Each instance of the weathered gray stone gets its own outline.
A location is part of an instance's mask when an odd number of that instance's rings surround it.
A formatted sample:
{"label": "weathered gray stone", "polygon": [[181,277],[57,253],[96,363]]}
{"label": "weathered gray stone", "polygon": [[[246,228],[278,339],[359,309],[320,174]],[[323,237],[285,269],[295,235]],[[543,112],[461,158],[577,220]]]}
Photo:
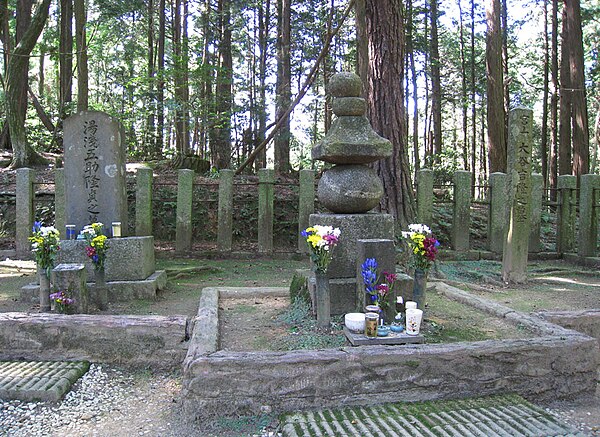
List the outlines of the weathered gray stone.
{"label": "weathered gray stone", "polygon": [[35,171],[29,168],[21,168],[16,170],[16,232],[15,237],[16,251],[17,257],[26,259],[31,257],[31,244],[28,239],[31,236],[34,216],[33,201],[34,196],[33,185],[35,178]]}
{"label": "weathered gray stone", "polygon": [[218,210],[218,236],[217,240],[218,250],[222,252],[230,252],[232,248],[233,213],[233,182],[234,174],[233,170],[224,169],[219,172],[219,187]]}
{"label": "weathered gray stone", "polygon": [[573,252],[575,245],[575,232],[577,212],[577,196],[576,192],[577,186],[577,177],[572,175],[560,175],[557,179],[557,188],[559,195],[558,220],[557,231],[557,252],[564,253]]}
{"label": "weathered gray stone", "polygon": [[359,76],[352,72],[341,72],[332,76],[326,86],[326,92],[333,97],[359,97],[362,92],[362,82]]}
{"label": "weathered gray stone", "polygon": [[[357,247],[357,241],[360,239],[385,239],[394,240],[394,220],[392,216],[387,214],[370,214],[312,214],[310,217],[310,225],[320,225],[338,227],[341,231],[339,243],[335,248],[332,261],[328,269],[328,276],[331,278],[356,278],[356,264],[358,256]],[[348,291],[351,293],[353,302],[355,294],[354,289]]]}
{"label": "weathered gray stone", "polygon": [[136,224],[135,228],[136,236],[148,236],[152,235],[152,206],[153,184],[153,169],[146,167],[141,167],[137,169],[136,176]]}
{"label": "weathered gray stone", "polygon": [[366,99],[359,97],[339,97],[333,99],[332,110],[335,115],[339,117],[344,116],[361,116],[365,114],[367,108]]}
{"label": "weathered gray stone", "polygon": [[218,311],[219,297],[219,291],[215,288],[204,288],[201,293],[197,315],[193,321],[194,325],[187,354],[184,363],[194,359],[199,356],[208,355],[216,352],[219,348],[219,315]]}
{"label": "weathered gray stone", "polygon": [[4,400],[16,399],[27,402],[57,402],[70,390],[72,386],[89,368],[89,362],[59,362],[37,361],[9,361],[0,363],[0,398]]}
{"label": "weathered gray stone", "polygon": [[500,254],[502,253],[508,227],[509,209],[508,194],[508,177],[505,173],[495,172],[490,175],[489,180],[490,186],[488,224],[488,248],[491,252]]}
{"label": "weathered gray stone", "polygon": [[578,255],[584,257],[595,257],[597,252],[598,228],[598,215],[597,210],[600,199],[600,175],[587,174],[580,176],[579,205],[579,228]]}
{"label": "weathered gray stone", "polygon": [[56,289],[66,292],[67,296],[74,299],[73,307],[74,313],[88,313],[89,309],[89,294],[86,282],[85,268],[83,264],[58,264],[52,271],[54,278],[54,284]]}
{"label": "weathered gray stone", "polygon": [[273,222],[274,218],[273,214],[274,196],[274,171],[271,169],[259,169],[259,188],[258,211],[258,251],[261,253],[271,253],[273,250]]}
{"label": "weathered gray stone", "polygon": [[578,331],[596,339],[600,344],[600,310],[594,309],[590,310],[568,311],[544,311],[537,313],[538,316],[550,322],[561,326],[567,329]]}
{"label": "weathered gray stone", "polygon": [[368,119],[363,116],[345,116],[334,119],[329,131],[322,141],[315,145],[312,150],[312,160],[320,160],[335,164],[367,164],[391,156],[392,146],[388,140],[378,135],[372,128]]}
{"label": "weathered gray stone", "polygon": [[516,283],[524,283],[527,279],[526,271],[527,267],[529,237],[530,233],[531,197],[531,164],[532,142],[533,111],[525,108],[516,108],[511,110],[509,114],[508,145],[508,171],[511,187],[509,192],[511,205],[508,231],[503,250],[502,277],[505,282]]}
{"label": "weathered gray stone", "polygon": [[[124,280],[144,280],[154,273],[155,269],[154,238],[152,236],[142,237],[111,238],[107,240],[109,246],[106,259],[105,268],[107,281]],[[86,265],[87,280],[92,283],[94,279],[94,267],[91,261],[85,254],[85,248],[87,244],[84,240],[61,240],[61,249],[57,255],[57,263],[80,263]]]}
{"label": "weathered gray stone", "polygon": [[315,199],[315,174],[314,170],[305,169],[300,170],[299,183],[299,195],[298,218],[298,250],[302,253],[308,253],[309,249],[305,237],[302,237],[301,232],[309,226],[309,216],[314,213]]}
{"label": "weathered gray stone", "polygon": [[66,190],[65,194],[66,206],[66,223],[75,225],[78,232],[85,226],[94,222],[101,222],[108,226],[113,222],[121,222],[123,235],[127,235],[127,209],[125,151],[123,129],[120,123],[109,115],[98,111],[83,111],[64,120],[64,161]]}
{"label": "weathered gray stone", "polygon": [[[356,295],[350,291],[357,288],[356,278],[329,278],[330,306],[331,315],[343,315],[354,310],[355,305],[356,307]],[[311,301],[315,303],[316,297],[316,282],[314,273],[311,272],[308,282],[308,289],[311,297]]]}
{"label": "weathered gray stone", "polygon": [[[381,275],[379,284],[384,282],[383,272],[395,273],[396,267],[396,253],[394,241],[390,239],[357,239],[357,248],[356,277],[357,288],[356,289],[356,312],[364,312],[365,306],[372,304],[366,293],[364,282],[362,276],[362,264],[369,258],[374,258],[378,265],[378,273]],[[390,323],[394,318],[396,314],[395,307],[397,290],[394,288],[388,295],[388,300],[389,308],[386,312],[386,323]]]}
{"label": "weathered gray stone", "polygon": [[65,199],[65,189],[64,168],[58,168],[54,170],[55,182],[55,203],[54,207],[55,211],[55,228],[59,231],[62,238],[66,238],[66,221],[65,210],[66,206]]}
{"label": "weathered gray stone", "polygon": [[529,253],[537,253],[541,251],[541,217],[544,193],[543,184],[543,176],[540,174],[531,174],[531,196],[530,207],[531,211],[530,220],[530,226],[529,243],[528,247]]}
{"label": "weathered gray stone", "polygon": [[176,233],[176,252],[183,253],[191,250],[192,234],[192,210],[193,188],[193,182],[195,174],[193,170],[183,169],[178,171],[177,202]]}
{"label": "weathered gray stone", "polygon": [[433,204],[433,183],[434,179],[433,171],[430,169],[422,169],[417,172],[417,219],[418,223],[426,224],[427,226],[431,226],[432,222]]}
{"label": "weathered gray stone", "polygon": [[338,165],[324,172],[319,182],[318,187],[318,196],[322,205],[334,213],[363,213],[372,209],[378,205],[383,193],[383,186],[377,174],[372,168],[361,165]]}
{"label": "weathered gray stone", "polygon": [[454,250],[459,251],[468,251],[470,246],[470,235],[468,231],[470,227],[471,188],[471,173],[467,171],[457,171],[454,175],[454,205],[453,214],[452,237],[452,245]]}
{"label": "weathered gray stone", "polygon": [[31,314],[11,312],[0,314],[0,360],[21,359],[50,360],[87,360],[93,362],[118,364],[139,367],[161,369],[173,369],[181,366],[187,350],[189,334],[187,330],[189,322],[185,316],[133,316],[93,315]]}

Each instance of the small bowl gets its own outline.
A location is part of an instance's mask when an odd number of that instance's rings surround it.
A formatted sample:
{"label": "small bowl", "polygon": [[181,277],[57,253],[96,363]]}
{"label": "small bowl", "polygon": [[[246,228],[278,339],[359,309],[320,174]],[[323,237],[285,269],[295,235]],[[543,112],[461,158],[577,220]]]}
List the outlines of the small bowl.
{"label": "small bowl", "polygon": [[390,328],[392,332],[399,333],[404,331],[404,326],[402,325],[391,325]]}
{"label": "small bowl", "polygon": [[381,326],[380,324],[377,329],[377,336],[382,337],[388,336],[389,332],[390,332],[390,327],[386,326]]}
{"label": "small bowl", "polygon": [[347,313],[344,320],[345,325],[351,332],[360,333],[364,332],[365,328],[365,313]]}

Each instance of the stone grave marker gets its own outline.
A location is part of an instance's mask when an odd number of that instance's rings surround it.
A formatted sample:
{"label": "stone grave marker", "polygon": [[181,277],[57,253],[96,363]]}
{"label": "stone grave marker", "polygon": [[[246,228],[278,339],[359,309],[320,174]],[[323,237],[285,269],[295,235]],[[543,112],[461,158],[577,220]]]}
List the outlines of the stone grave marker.
{"label": "stone grave marker", "polygon": [[97,111],[83,111],[64,120],[64,143],[65,201],[66,205],[65,218],[67,224],[74,224],[78,233],[85,225],[101,221],[105,226],[105,232],[109,230],[112,222],[121,222],[123,237],[127,231],[127,210],[125,149],[123,128],[119,122],[108,114]]}
{"label": "stone grave marker", "polygon": [[510,195],[509,202],[511,202],[508,230],[503,251],[502,272],[503,282],[522,283],[526,281],[527,277],[526,273],[528,256],[528,248],[530,229],[531,201],[531,169],[533,111],[525,108],[515,108],[509,113],[508,160],[508,173],[510,180]]}

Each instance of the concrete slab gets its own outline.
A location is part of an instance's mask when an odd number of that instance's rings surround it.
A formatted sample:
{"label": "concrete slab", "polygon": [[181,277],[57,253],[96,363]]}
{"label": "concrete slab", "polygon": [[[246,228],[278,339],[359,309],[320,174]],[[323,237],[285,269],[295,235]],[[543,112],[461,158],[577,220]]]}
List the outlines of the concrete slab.
{"label": "concrete slab", "polygon": [[55,402],[59,400],[70,390],[72,386],[89,368],[89,362],[85,361],[71,362],[29,361],[5,361],[0,363],[0,398],[6,400],[39,401],[48,401]]}

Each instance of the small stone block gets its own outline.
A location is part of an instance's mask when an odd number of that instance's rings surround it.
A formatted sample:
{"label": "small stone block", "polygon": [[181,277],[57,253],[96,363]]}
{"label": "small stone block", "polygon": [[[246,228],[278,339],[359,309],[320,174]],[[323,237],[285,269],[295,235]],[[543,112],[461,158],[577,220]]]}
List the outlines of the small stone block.
{"label": "small stone block", "polygon": [[352,346],[375,345],[392,345],[413,344],[424,343],[425,339],[421,334],[417,335],[409,335],[403,332],[399,333],[391,332],[385,337],[367,337],[363,334],[359,334],[351,332],[344,326],[343,331]]}
{"label": "small stone block", "polygon": [[84,374],[88,371],[90,365],[88,361],[72,362],[21,361],[23,362],[10,361],[0,362],[0,398],[7,400],[36,401],[55,402],[61,399],[71,388],[74,383]]}

